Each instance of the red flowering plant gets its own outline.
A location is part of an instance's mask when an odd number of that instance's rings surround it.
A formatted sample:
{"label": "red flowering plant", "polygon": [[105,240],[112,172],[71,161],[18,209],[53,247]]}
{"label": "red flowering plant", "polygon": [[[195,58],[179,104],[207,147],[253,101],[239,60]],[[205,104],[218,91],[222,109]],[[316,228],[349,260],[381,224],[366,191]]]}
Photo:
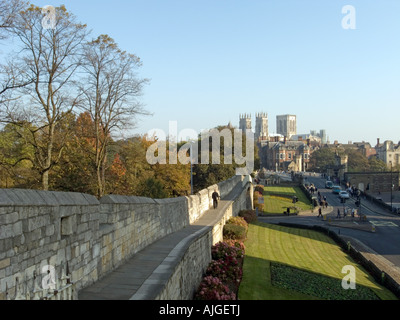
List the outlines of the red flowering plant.
{"label": "red flowering plant", "polygon": [[242,277],[242,266],[244,254],[244,243],[234,240],[228,240],[223,242],[219,242],[211,247],[212,259],[206,271],[206,275],[203,279],[194,297],[197,300],[235,300]]}
{"label": "red flowering plant", "polygon": [[230,290],[219,278],[211,276],[205,276],[199,286],[197,293],[196,291],[195,299],[198,300],[236,300],[236,294],[230,291]]}
{"label": "red flowering plant", "polygon": [[242,275],[242,270],[236,257],[230,256],[226,256],[224,259],[214,260],[210,263],[205,273],[212,276],[217,277],[223,282],[232,284],[236,289],[241,281]]}
{"label": "red flowering plant", "polygon": [[242,250],[242,254],[244,253],[245,249],[245,245],[242,241],[234,239],[224,239],[224,243],[225,243],[229,246],[237,248],[241,250]]}
{"label": "red flowering plant", "polygon": [[262,185],[257,185],[254,187],[254,191],[257,192],[262,195],[264,191],[264,186]]}
{"label": "red flowering plant", "polygon": [[231,243],[239,243],[234,245],[226,242],[219,242],[213,246],[211,250],[212,258],[214,260],[224,259],[225,257],[230,256],[237,258],[243,258],[244,252],[244,247],[243,242],[241,246],[239,242],[234,240],[230,240]]}

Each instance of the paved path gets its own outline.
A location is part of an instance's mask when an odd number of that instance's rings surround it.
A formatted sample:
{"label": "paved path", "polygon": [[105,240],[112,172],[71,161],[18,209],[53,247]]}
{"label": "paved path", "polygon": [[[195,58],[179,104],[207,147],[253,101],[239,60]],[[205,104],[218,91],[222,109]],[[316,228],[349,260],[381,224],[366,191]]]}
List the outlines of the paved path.
{"label": "paved path", "polygon": [[225,198],[220,201],[217,209],[211,209],[205,212],[201,218],[193,224],[179,231],[175,232],[160,239],[134,255],[122,265],[92,285],[79,291],[78,296],[78,300],[127,300],[131,299],[138,300],[154,300],[161,288],[163,288],[192,241],[193,241],[201,234],[206,232],[221,219],[226,209],[232,202],[243,190],[240,182]]}

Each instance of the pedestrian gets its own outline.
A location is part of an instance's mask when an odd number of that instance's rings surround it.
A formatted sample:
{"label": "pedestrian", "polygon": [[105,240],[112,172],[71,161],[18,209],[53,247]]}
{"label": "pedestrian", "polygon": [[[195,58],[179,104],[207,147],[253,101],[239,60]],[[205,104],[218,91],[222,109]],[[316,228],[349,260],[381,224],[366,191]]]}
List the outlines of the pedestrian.
{"label": "pedestrian", "polygon": [[325,201],[325,205],[326,209],[328,207],[328,203],[329,202]]}
{"label": "pedestrian", "polygon": [[321,216],[322,218],[322,210],[320,206],[318,212],[319,212],[318,217],[320,217]]}
{"label": "pedestrian", "polygon": [[218,193],[216,189],[215,189],[213,193],[212,192],[213,206],[215,210],[218,206],[218,199],[220,199],[220,195]]}
{"label": "pedestrian", "polygon": [[351,213],[351,217],[354,218],[355,210],[356,209],[352,208]]}
{"label": "pedestrian", "polygon": [[339,218],[341,218],[340,210],[338,207],[337,214],[337,218],[341,219]]}

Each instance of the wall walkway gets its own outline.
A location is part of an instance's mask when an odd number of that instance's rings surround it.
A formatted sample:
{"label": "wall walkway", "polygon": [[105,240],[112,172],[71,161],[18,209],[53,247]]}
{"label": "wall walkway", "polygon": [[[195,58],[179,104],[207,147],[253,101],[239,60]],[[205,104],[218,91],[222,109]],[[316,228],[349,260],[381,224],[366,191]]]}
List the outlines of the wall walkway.
{"label": "wall walkway", "polygon": [[[236,176],[228,180],[203,190],[192,196],[161,200],[138,197],[132,197],[113,195],[106,196],[99,200],[88,194],[14,189],[0,189],[0,300],[15,297],[18,292],[28,292],[47,275],[42,269],[47,266],[52,266],[55,273],[60,276],[65,270],[69,270],[77,293],[107,276],[113,277],[113,271],[121,267],[128,268],[130,259],[140,257],[152,245],[165,245],[168,239],[179,242],[171,249],[154,249],[165,253],[162,266],[158,265],[147,282],[141,284],[146,286],[156,281],[155,276],[163,268],[167,271],[166,262],[176,253],[183,254],[182,262],[176,268],[181,268],[187,263],[199,265],[199,269],[189,268],[195,273],[202,269],[208,258],[204,256],[201,263],[194,263],[191,257],[200,257],[199,252],[210,252],[210,244],[218,241],[224,220],[231,215],[235,215],[246,206],[245,195],[250,184],[249,177]],[[218,212],[227,206],[223,216],[216,222],[205,222],[200,218],[209,216],[209,209],[212,204],[211,195],[216,188],[224,199]],[[187,281],[195,276],[178,276],[175,271],[170,282],[175,284],[178,278]],[[158,297],[170,297],[171,293],[163,292]],[[209,223],[218,225],[213,227],[211,232]],[[152,269],[142,267],[140,271]],[[182,238],[186,232],[189,238]],[[135,279],[135,286],[140,286]],[[181,288],[186,287],[184,283]]]}
{"label": "wall walkway", "polygon": [[194,223],[155,242],[136,254],[123,265],[104,278],[79,293],[79,300],[95,300],[99,299],[108,300],[148,300],[161,299],[176,300],[191,299],[200,282],[205,271],[211,259],[211,246],[222,239],[222,229],[226,220],[235,215],[242,209],[246,208],[247,183],[239,183],[219,204],[217,209],[209,209]]}

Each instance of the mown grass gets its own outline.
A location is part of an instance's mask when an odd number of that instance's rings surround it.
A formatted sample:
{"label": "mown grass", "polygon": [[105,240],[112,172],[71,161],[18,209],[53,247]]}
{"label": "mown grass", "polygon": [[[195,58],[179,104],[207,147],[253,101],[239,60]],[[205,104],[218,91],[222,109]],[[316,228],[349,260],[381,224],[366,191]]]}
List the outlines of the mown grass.
{"label": "mown grass", "polygon": [[[356,273],[356,290],[362,287],[370,288],[380,299],[397,299],[391,292],[374,281],[372,277],[347,254],[329,237],[321,233],[310,230],[291,228],[257,222],[249,225],[243,269],[243,276],[239,291],[239,300],[307,300],[324,299],[316,292],[310,292],[306,294],[292,289],[287,289],[271,285],[271,263],[283,264],[319,276],[342,280],[345,275],[341,273],[343,267],[347,265],[355,266]],[[321,280],[321,286],[325,282]]]}
{"label": "mown grass", "polygon": [[[282,214],[289,207],[295,206],[302,210],[310,210],[311,206],[311,202],[309,200],[299,187],[283,186],[266,186],[264,189],[264,209],[262,214]],[[292,201],[294,196],[298,197],[299,201],[294,205]]]}

